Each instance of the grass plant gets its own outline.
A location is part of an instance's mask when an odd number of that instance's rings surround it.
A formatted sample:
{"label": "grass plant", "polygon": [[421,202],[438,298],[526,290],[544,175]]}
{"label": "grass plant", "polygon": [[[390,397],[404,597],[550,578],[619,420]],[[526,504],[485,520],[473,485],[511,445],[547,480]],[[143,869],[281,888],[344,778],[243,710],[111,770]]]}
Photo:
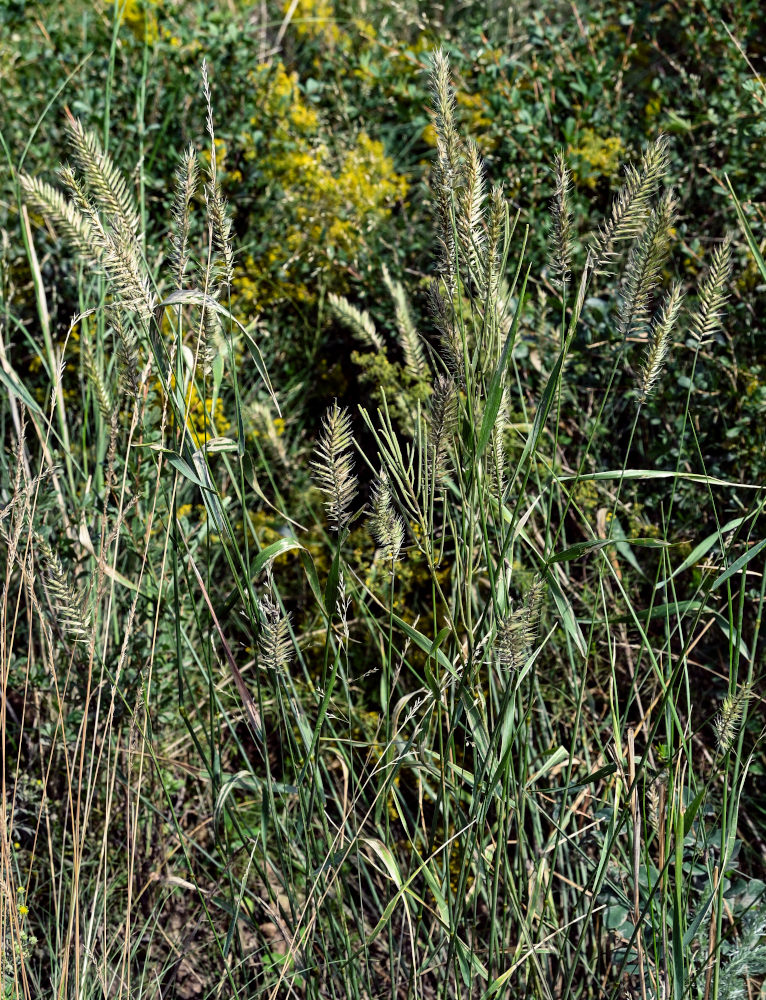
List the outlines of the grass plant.
{"label": "grass plant", "polygon": [[[741,807],[748,777],[761,760],[760,629],[764,595],[763,488],[708,475],[695,424],[697,363],[721,330],[731,279],[731,241],[723,237],[695,291],[672,278],[676,198],[668,184],[670,138],[659,134],[626,172],[607,216],[591,235],[580,239],[565,154],[555,155],[549,267],[533,275],[525,255],[530,237],[459,122],[448,57],[439,49],[431,62],[434,229],[430,327],[421,329],[410,290],[380,262],[381,304],[391,337],[352,296],[332,295],[330,309],[359,339],[361,357],[387,358],[402,378],[354,408],[332,400],[318,426],[278,450],[292,413],[264,363],[266,332],[237,309],[235,236],[217,165],[213,83],[203,69],[206,151],[187,148],[178,167],[169,241],[152,258],[136,174],[124,175],[87,122],[69,122],[72,158],[55,185],[20,171],[15,182],[43,342],[37,383],[18,373],[7,332],[15,329],[14,300],[3,300],[0,542],[6,555],[0,610],[2,769],[0,984],[7,997],[196,996],[343,998],[641,997],[707,1000],[751,994],[764,970],[764,890],[742,845],[760,842]],[[568,379],[593,298],[612,301],[611,369],[583,414]],[[645,466],[646,420],[671,354],[689,370],[676,454],[660,467]],[[60,348],[44,330],[49,295],[35,247],[44,226],[72,258],[79,309]],[[520,364],[536,295],[556,317],[553,349],[530,386]],[[716,530],[681,547],[672,518],[686,489],[709,514]],[[600,441],[618,411],[624,442],[620,467],[602,467]],[[659,495],[651,525],[635,511]]]}

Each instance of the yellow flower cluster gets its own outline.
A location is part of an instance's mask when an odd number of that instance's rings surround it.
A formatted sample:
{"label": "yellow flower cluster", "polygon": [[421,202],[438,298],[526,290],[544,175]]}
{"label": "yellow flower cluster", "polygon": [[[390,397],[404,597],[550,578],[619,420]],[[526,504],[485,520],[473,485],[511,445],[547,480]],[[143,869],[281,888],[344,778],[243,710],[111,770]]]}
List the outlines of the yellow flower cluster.
{"label": "yellow flower cluster", "polygon": [[621,138],[615,136],[604,138],[600,137],[593,129],[587,128],[582,133],[580,143],[576,146],[570,146],[569,151],[572,158],[573,171],[579,180],[592,189],[596,188],[599,180],[603,177],[611,180],[618,176],[620,167],[624,157],[624,145]]}
{"label": "yellow flower cluster", "polygon": [[312,273],[311,289],[316,286],[316,272],[325,272],[328,285],[341,290],[347,268],[353,266],[370,233],[389,216],[395,204],[407,195],[407,181],[395,172],[392,159],[386,155],[382,144],[361,131],[351,147],[336,151],[325,138],[317,111],[303,98],[296,73],[288,73],[279,60],[269,66],[259,66],[252,74],[255,111],[251,119],[252,132],[243,138],[244,161],[255,165],[259,179],[275,196],[275,209],[281,218],[270,243],[258,255],[247,258],[236,282],[242,306],[255,310],[280,299],[311,300],[314,294],[307,286],[305,277]]}
{"label": "yellow flower cluster", "polygon": [[196,445],[201,446],[205,440],[215,437],[225,435],[231,425],[225,416],[222,402],[219,396],[214,400],[208,397],[203,400],[198,391],[195,383],[192,379],[185,395],[186,419],[186,425]]}
{"label": "yellow flower cluster", "polygon": [[[326,44],[333,45],[339,40],[340,34],[336,21],[335,9],[332,0],[299,0],[293,11],[291,23],[294,31],[298,37],[312,39],[320,39]],[[286,0],[283,6],[283,13],[287,14],[292,6],[292,0]]]}
{"label": "yellow flower cluster", "polygon": [[[126,26],[138,40],[151,46],[155,44],[159,36],[159,28],[157,16],[154,9],[157,5],[157,0],[122,0],[119,6],[120,18],[120,24]],[[109,8],[114,6],[112,0],[104,0]]]}

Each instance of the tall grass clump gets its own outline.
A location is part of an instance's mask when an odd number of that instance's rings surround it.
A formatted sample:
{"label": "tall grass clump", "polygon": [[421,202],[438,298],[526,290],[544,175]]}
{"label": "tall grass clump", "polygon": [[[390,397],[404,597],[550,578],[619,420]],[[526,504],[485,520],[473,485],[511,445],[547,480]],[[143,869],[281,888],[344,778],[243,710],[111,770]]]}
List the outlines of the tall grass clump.
{"label": "tall grass clump", "polygon": [[[739,859],[742,792],[758,746],[748,721],[757,696],[757,644],[763,594],[760,492],[707,475],[694,430],[695,364],[722,326],[731,262],[730,242],[724,239],[696,293],[671,277],[676,196],[667,186],[669,139],[659,135],[630,167],[601,227],[581,241],[564,153],[555,158],[549,265],[539,277],[523,261],[529,236],[459,123],[447,56],[437,50],[432,63],[434,259],[424,322],[406,287],[379,262],[391,338],[366,311],[338,294],[329,299],[333,314],[399,383],[376,386],[363,407],[331,400],[313,435],[290,430],[309,418],[272,387],[260,349],[261,327],[237,317],[232,223],[217,173],[212,87],[203,71],[208,155],[188,147],[178,168],[169,247],[153,262],[133,187],[85,125],[70,122],[72,161],[54,184],[20,173],[17,191],[39,316],[47,314],[33,222],[72,255],[79,312],[61,344],[41,330],[42,394],[18,373],[5,346],[1,535],[7,555],[0,620],[3,694],[2,974],[5,993],[24,997],[105,995],[357,997],[733,997],[762,967],[763,900]],[[670,355],[689,366],[681,429],[674,463],[646,469],[642,449]],[[580,410],[568,382],[595,297],[609,301],[615,334],[591,411]],[[689,487],[713,513],[716,531],[679,549],[672,516],[678,493]],[[532,288],[555,318],[534,384],[522,380],[520,359],[531,344]],[[599,441],[614,411],[620,414],[625,456],[619,468],[599,467]],[[662,490],[656,531],[636,514],[647,484]],[[721,697],[700,696],[702,679]]]}

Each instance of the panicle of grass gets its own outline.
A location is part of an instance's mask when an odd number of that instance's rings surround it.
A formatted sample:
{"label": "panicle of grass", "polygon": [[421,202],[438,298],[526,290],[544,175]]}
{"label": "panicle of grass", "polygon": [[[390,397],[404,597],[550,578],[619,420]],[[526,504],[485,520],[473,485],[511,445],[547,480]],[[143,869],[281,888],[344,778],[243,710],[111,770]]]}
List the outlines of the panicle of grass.
{"label": "panicle of grass", "polygon": [[449,447],[457,422],[458,409],[457,388],[454,381],[449,375],[438,374],[434,382],[430,403],[429,437],[431,472],[434,482],[438,484],[449,471]]}
{"label": "panicle of grass", "polygon": [[487,295],[489,302],[496,302],[500,281],[500,270],[503,254],[503,242],[507,211],[507,207],[502,185],[497,184],[492,186],[489,197],[489,207],[487,221],[487,229],[486,248],[484,256],[484,281],[482,291]]}
{"label": "panicle of grass", "polygon": [[612,248],[615,243],[637,237],[643,229],[649,215],[652,201],[667,170],[668,160],[668,143],[665,135],[660,135],[656,141],[644,152],[639,169],[630,164],[626,169],[626,178],[612,205],[609,216],[600,229],[593,250],[596,263],[601,270],[608,269],[616,254]]}
{"label": "panicle of grass", "polygon": [[377,351],[381,352],[386,349],[382,338],[378,333],[374,321],[367,311],[360,310],[354,306],[343,296],[329,292],[328,299],[331,309],[339,320],[343,323],[367,346]]}
{"label": "panicle of grass", "polygon": [[698,293],[698,306],[691,319],[691,332],[697,343],[701,347],[709,343],[722,321],[723,309],[728,298],[728,289],[731,273],[731,239],[727,236],[714,251],[708,271]]}
{"label": "panicle of grass", "polygon": [[277,425],[275,425],[275,412],[270,403],[258,399],[248,404],[247,413],[255,426],[257,435],[266,441],[273,453],[279,460],[285,469],[291,468],[291,459],[285,444],[285,439],[282,433],[278,432]]}
{"label": "panicle of grass", "polygon": [[97,251],[93,228],[89,219],[56,188],[45,182],[22,173],[19,179],[27,203],[37,212],[49,221],[77,255],[87,262],[95,261]]}
{"label": "panicle of grass", "polygon": [[120,228],[135,238],[140,230],[140,216],[133,196],[124,177],[114,164],[108,154],[104,152],[98,139],[94,133],[85,131],[79,119],[71,119],[68,124],[68,133],[74,161],[95,204],[111,226],[118,222]]}
{"label": "panicle of grass", "polygon": [[339,533],[348,521],[348,509],[357,492],[357,483],[353,465],[353,438],[350,415],[345,408],[340,408],[336,400],[326,413],[312,463],[315,478],[320,489],[325,494],[325,505],[329,522]]}
{"label": "panicle of grass", "polygon": [[437,140],[437,158],[442,169],[440,182],[445,184],[447,192],[451,194],[454,190],[459,176],[462,153],[462,142],[456,122],[456,100],[450,76],[449,58],[441,47],[433,55],[431,78],[432,104],[433,122]]}
{"label": "panicle of grass", "polygon": [[393,301],[398,334],[407,369],[417,380],[425,380],[428,375],[428,367],[424,353],[422,340],[414,324],[404,288],[401,283],[392,279],[385,264],[382,270],[384,282]]}
{"label": "panicle of grass", "polygon": [[129,397],[137,400],[140,384],[139,355],[138,341],[132,326],[124,323],[120,310],[114,308],[109,310],[108,319],[113,331],[117,345],[117,358],[122,386]]}
{"label": "panicle of grass", "polygon": [[213,245],[216,255],[213,260],[211,270],[210,294],[215,295],[223,288],[229,287],[232,283],[234,270],[234,255],[231,234],[232,227],[227,204],[217,183],[210,183],[205,185],[205,197],[213,241]]}
{"label": "panicle of grass", "polygon": [[663,368],[670,346],[672,333],[680,311],[683,299],[680,282],[676,282],[667,293],[660,309],[652,324],[649,340],[640,375],[639,402],[644,403],[655,387]]}
{"label": "panicle of grass", "polygon": [[405,532],[404,523],[401,517],[395,512],[392,494],[391,482],[385,470],[381,469],[375,485],[372,504],[372,514],[369,520],[369,530],[378,547],[382,550],[383,558],[389,562],[397,562],[404,542]]}
{"label": "panicle of grass", "polygon": [[545,582],[540,577],[536,577],[526,595],[523,604],[510,611],[499,624],[494,645],[496,658],[499,665],[510,670],[516,670],[520,668],[531,651],[537,638],[541,613],[546,590]]}
{"label": "panicle of grass", "polygon": [[34,536],[36,549],[44,570],[43,582],[53,613],[55,622],[61,630],[75,640],[84,640],[89,636],[90,612],[84,608],[83,598],[72,585],[58,555],[44,538],[35,531]]}
{"label": "panicle of grass", "polygon": [[258,601],[261,618],[261,629],[258,641],[259,654],[261,667],[278,674],[288,666],[293,656],[294,649],[290,633],[290,615],[283,615],[277,604],[276,605],[268,595]]}
{"label": "panicle of grass", "polygon": [[110,423],[114,408],[113,401],[102,370],[94,354],[90,342],[85,342],[82,346],[83,367],[94,392],[99,411],[106,421]]}
{"label": "panicle of grass", "polygon": [[445,53],[440,49],[434,54],[431,77],[434,128],[436,133],[437,159],[432,172],[432,183],[435,196],[435,206],[437,221],[437,237],[440,248],[439,270],[451,297],[457,289],[457,276],[455,268],[456,248],[454,226],[454,206],[456,194],[461,182],[463,149],[456,123],[454,94],[450,79],[449,62]]}
{"label": "panicle of grass", "polygon": [[486,263],[484,250],[487,236],[484,227],[484,210],[486,198],[484,178],[484,168],[476,143],[469,140],[463,171],[463,183],[458,193],[457,218],[456,216],[460,256],[465,263],[475,286],[482,292],[485,282]]}
{"label": "panicle of grass", "polygon": [[555,281],[562,285],[569,281],[571,274],[572,246],[572,222],[571,193],[572,187],[571,172],[567,164],[563,150],[559,150],[554,161],[555,191],[550,207],[552,219],[550,261]]}
{"label": "panicle of grass", "polygon": [[751,696],[751,691],[746,685],[733,694],[727,694],[725,698],[720,712],[717,716],[714,723],[719,752],[724,755],[731,749],[741,726],[745,704]]}
{"label": "panicle of grass", "polygon": [[151,319],[155,303],[155,297],[152,291],[149,277],[145,270],[136,241],[129,230],[123,227],[121,220],[117,217],[111,230],[103,232],[100,259],[107,276],[117,289],[121,296],[125,307],[133,309],[147,322]]}
{"label": "panicle of grass", "polygon": [[172,210],[174,229],[171,240],[170,264],[174,277],[176,288],[181,289],[189,257],[188,248],[190,217],[190,206],[197,189],[199,177],[199,166],[196,152],[193,146],[189,144],[176,171],[176,185]]}
{"label": "panicle of grass", "polygon": [[430,283],[429,294],[429,302],[433,321],[440,335],[441,355],[445,365],[453,377],[461,386],[465,386],[464,360],[460,335],[456,326],[454,309],[452,304],[446,297],[442,290],[440,281],[435,280]]}
{"label": "panicle of grass", "polygon": [[648,320],[650,303],[669,253],[671,230],[674,224],[676,211],[676,199],[671,191],[667,191],[652,212],[645,230],[631,249],[626,270],[624,295],[618,321],[618,329],[621,336],[626,338],[631,332],[644,330]]}
{"label": "panicle of grass", "polygon": [[490,446],[487,452],[488,485],[495,495],[502,496],[505,486],[506,444],[505,439],[509,416],[509,396],[507,388],[504,387],[496,418],[492,427],[490,439]]}
{"label": "panicle of grass", "polygon": [[113,215],[105,224],[102,218],[106,213],[106,206],[99,202],[99,193],[86,188],[70,166],[63,166],[58,173],[70,195],[70,212],[80,216],[86,222],[89,241],[88,246],[81,246],[77,241],[73,247],[80,256],[83,263],[98,268],[117,289],[125,307],[134,309],[147,321],[151,316],[155,301],[137,237],[122,214]]}
{"label": "panicle of grass", "polygon": [[203,60],[202,70],[203,90],[206,109],[206,123],[211,145],[208,174],[209,180],[204,189],[205,197],[215,256],[210,263],[209,293],[214,296],[232,283],[234,268],[234,254],[231,239],[232,225],[227,203],[223,196],[217,174],[216,146],[210,86],[206,61]]}
{"label": "panicle of grass", "polygon": [[202,315],[202,324],[200,334],[200,357],[203,374],[207,378],[212,378],[214,362],[219,353],[219,349],[222,338],[222,327],[219,315],[216,311],[210,308],[203,308]]}

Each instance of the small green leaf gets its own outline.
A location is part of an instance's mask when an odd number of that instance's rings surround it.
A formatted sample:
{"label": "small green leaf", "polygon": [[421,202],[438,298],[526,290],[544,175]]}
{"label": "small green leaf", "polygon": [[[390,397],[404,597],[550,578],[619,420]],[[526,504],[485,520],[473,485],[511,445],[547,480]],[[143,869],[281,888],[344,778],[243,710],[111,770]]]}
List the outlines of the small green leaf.
{"label": "small green leaf", "polygon": [[286,537],[278,540],[262,549],[253,561],[252,566],[253,575],[256,576],[261,572],[269,561],[286,552],[292,550],[300,550],[304,547],[294,538]]}
{"label": "small green leaf", "polygon": [[711,591],[716,589],[736,574],[766,547],[766,539],[763,539],[755,545],[740,557],[723,573],[715,580],[711,587]]}
{"label": "small green leaf", "polygon": [[332,617],[335,611],[339,589],[340,565],[340,539],[339,541],[327,580],[324,598],[324,606],[328,617]]}

